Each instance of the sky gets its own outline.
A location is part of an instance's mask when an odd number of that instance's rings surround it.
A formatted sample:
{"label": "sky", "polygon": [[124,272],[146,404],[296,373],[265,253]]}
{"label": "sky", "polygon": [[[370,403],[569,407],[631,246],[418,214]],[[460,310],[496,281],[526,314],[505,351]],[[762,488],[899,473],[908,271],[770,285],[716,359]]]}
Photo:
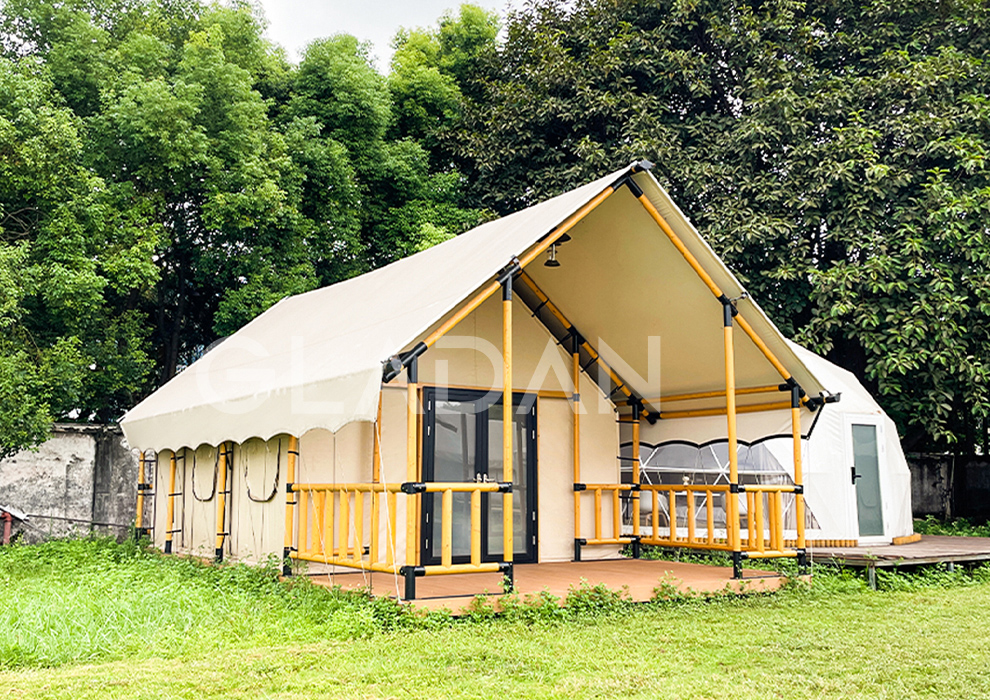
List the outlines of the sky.
{"label": "sky", "polygon": [[[352,34],[362,41],[371,42],[378,69],[383,72],[387,71],[392,52],[389,44],[400,27],[410,28],[432,26],[445,10],[456,10],[463,0],[259,0],[269,23],[267,38],[287,49],[289,59],[297,63],[307,43],[314,39],[341,33]],[[470,0],[471,3],[503,14],[513,0]]]}

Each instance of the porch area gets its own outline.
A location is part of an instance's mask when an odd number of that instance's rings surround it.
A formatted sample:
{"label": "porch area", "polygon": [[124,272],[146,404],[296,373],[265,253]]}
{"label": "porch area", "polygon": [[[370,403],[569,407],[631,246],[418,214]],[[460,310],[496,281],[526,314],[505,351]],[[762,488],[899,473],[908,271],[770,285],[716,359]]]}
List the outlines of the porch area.
{"label": "porch area", "polygon": [[[653,599],[657,586],[672,587],[685,594],[707,594],[728,591],[740,593],[771,592],[779,589],[785,579],[773,572],[746,569],[744,578],[733,578],[732,568],[678,562],[637,559],[615,559],[595,561],[518,564],[514,565],[514,585],[516,594],[522,601],[546,591],[563,602],[571,588],[579,586],[584,582],[591,586],[602,584],[611,590],[625,593],[635,602],[645,602]],[[497,573],[471,573],[424,577],[417,583],[415,606],[431,610],[447,609],[456,614],[464,612],[477,595],[486,595],[495,605],[502,594],[502,576]],[[339,586],[345,590],[368,589],[374,596],[402,598],[403,578],[389,573],[349,571],[343,573],[309,575],[312,582],[324,586]]]}

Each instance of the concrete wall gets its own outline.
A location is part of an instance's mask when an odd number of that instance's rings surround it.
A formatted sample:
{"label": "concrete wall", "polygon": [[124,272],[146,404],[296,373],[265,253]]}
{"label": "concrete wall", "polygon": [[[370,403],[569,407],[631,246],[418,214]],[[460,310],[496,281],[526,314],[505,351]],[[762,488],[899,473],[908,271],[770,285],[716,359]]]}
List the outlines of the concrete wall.
{"label": "concrete wall", "polygon": [[912,475],[912,501],[915,518],[930,515],[940,518],[958,518],[963,517],[979,521],[990,520],[990,460],[981,455],[963,455],[915,454],[906,455]]}
{"label": "concrete wall", "polygon": [[28,520],[14,528],[25,540],[32,541],[94,531],[123,535],[134,522],[136,505],[137,459],[127,446],[118,427],[62,424],[55,426],[52,437],[34,450],[24,450],[0,462],[0,507],[7,506],[27,514]]}

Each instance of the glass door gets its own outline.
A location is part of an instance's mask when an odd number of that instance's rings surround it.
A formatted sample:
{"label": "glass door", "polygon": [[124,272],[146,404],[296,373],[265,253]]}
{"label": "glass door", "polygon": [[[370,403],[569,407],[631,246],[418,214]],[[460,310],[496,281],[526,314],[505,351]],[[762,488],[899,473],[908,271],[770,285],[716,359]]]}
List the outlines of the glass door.
{"label": "glass door", "polygon": [[[423,477],[425,481],[475,482],[502,481],[502,437],[503,411],[500,393],[426,387],[424,391]],[[514,561],[536,561],[536,420],[535,397],[517,393],[514,397],[513,476]],[[502,561],[503,538],[502,493],[482,495],[482,561]],[[422,548],[424,565],[439,563],[441,544],[441,494],[423,494]],[[455,563],[468,563],[470,555],[470,493],[453,493],[452,555]]]}

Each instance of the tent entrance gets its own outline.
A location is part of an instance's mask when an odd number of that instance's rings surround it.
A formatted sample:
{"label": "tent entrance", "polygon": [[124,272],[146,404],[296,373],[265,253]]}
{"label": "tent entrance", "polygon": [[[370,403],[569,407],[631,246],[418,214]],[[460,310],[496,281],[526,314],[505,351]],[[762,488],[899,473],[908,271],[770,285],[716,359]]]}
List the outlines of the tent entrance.
{"label": "tent entrance", "polygon": [[[423,389],[423,477],[425,482],[466,483],[498,482],[503,472],[503,406],[501,393],[431,387]],[[536,466],[537,462],[535,395],[516,393],[513,398],[514,409],[513,432],[513,521],[514,562],[535,562],[537,558]],[[503,500],[498,493],[482,493],[481,498],[481,557],[483,562],[503,561]],[[428,566],[441,563],[441,537],[442,499],[439,493],[425,493],[423,502],[421,526],[423,563]],[[471,555],[471,492],[452,493],[452,563],[468,563]]]}
{"label": "tent entrance", "polygon": [[880,426],[873,421],[857,419],[850,423],[852,458],[852,481],[855,486],[859,528],[860,537],[880,536],[884,535],[881,492],[879,474],[880,446]]}

